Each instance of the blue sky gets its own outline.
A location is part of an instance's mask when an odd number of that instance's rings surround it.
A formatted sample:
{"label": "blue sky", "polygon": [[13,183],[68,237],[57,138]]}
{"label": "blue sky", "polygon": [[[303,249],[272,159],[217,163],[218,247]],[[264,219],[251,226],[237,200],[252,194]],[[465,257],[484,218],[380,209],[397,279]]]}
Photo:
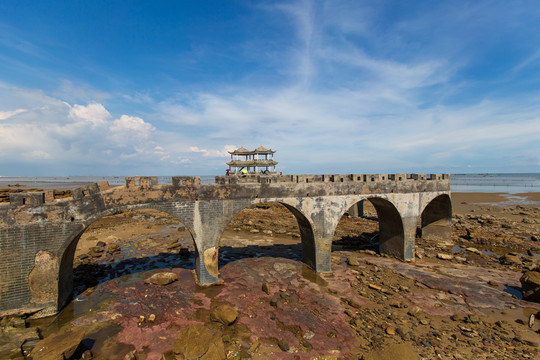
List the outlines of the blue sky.
{"label": "blue sky", "polygon": [[229,156],[227,151],[241,146],[253,149],[262,145],[276,150],[277,170],[286,173],[419,173],[540,172],[540,8],[537,1],[337,1],[67,1],[0,1],[0,176],[139,175],[208,175],[224,173]]}

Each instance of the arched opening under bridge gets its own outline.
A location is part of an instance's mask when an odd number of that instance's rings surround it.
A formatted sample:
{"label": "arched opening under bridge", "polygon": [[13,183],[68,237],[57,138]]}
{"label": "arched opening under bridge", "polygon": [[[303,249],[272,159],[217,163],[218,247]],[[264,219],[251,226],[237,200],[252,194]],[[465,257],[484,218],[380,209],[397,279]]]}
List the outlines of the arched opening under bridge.
{"label": "arched opening under bridge", "polygon": [[358,202],[351,206],[340,219],[335,231],[332,244],[332,251],[336,251],[343,250],[347,251],[364,250],[371,250],[378,251],[379,243],[379,221],[375,207],[370,201],[366,199]]}
{"label": "arched opening under bridge", "polygon": [[402,259],[403,259],[405,254],[404,231],[403,222],[399,213],[395,206],[389,201],[383,198],[377,197],[369,197],[358,202],[352,205],[345,214],[359,214],[356,219],[350,216],[342,218],[336,229],[338,239],[341,231],[351,223],[355,226],[365,229],[363,233],[350,236],[342,237],[334,242],[334,245],[348,245],[353,250],[366,249],[370,249]]}
{"label": "arched opening under bridge", "polygon": [[307,218],[291,205],[275,202],[266,202],[252,205],[242,210],[234,216],[220,237],[219,264],[220,268],[230,262],[244,258],[263,257],[281,257],[304,262],[313,267],[310,262],[315,258],[315,248],[312,227]]}
{"label": "arched opening under bridge", "polygon": [[452,206],[450,196],[445,194],[436,197],[427,204],[421,213],[420,226],[421,231],[420,234],[424,240],[430,240],[434,241],[449,240],[451,235]]}
{"label": "arched opening under bridge", "polygon": [[122,209],[95,219],[80,233],[74,236],[64,252],[60,266],[59,283],[59,304],[62,305],[71,299],[71,294],[77,295],[103,282],[135,273],[156,269],[178,267],[194,269],[197,253],[191,233],[179,220],[167,213],[153,208],[138,207],[130,209]]}

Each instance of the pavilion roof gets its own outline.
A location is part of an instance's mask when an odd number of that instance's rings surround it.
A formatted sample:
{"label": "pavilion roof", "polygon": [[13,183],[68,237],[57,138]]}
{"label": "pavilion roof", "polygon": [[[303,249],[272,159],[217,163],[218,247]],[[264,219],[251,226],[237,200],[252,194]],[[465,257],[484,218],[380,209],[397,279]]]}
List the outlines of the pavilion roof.
{"label": "pavilion roof", "polygon": [[248,150],[242,146],[242,147],[239,148],[231,152],[229,150],[229,154],[234,155],[249,155],[253,153],[253,152]]}
{"label": "pavilion roof", "polygon": [[243,146],[233,151],[229,151],[229,154],[234,155],[245,155],[266,154],[272,154],[276,152],[274,151],[266,148],[262,146],[260,146],[256,149],[252,151],[248,150],[244,147]]}
{"label": "pavilion roof", "polygon": [[258,148],[254,150],[254,153],[257,154],[272,154],[276,152],[269,149],[264,148],[266,147],[260,146]]}

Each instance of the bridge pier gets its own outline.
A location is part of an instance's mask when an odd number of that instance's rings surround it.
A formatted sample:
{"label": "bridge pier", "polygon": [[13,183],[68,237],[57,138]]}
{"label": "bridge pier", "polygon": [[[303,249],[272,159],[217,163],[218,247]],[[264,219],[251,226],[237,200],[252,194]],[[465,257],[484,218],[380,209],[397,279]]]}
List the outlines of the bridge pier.
{"label": "bridge pier", "polygon": [[363,217],[364,215],[364,200],[361,200],[349,208],[348,212],[349,216],[354,218]]}
{"label": "bridge pier", "polygon": [[406,217],[402,218],[403,222],[404,235],[403,244],[403,252],[402,256],[397,258],[403,260],[413,260],[415,255],[415,245],[417,225],[417,221],[418,217],[416,216]]}
{"label": "bridge pier", "polygon": [[196,257],[195,270],[196,276],[196,280],[199,285],[210,285],[220,283],[218,267],[218,248],[214,247],[210,247],[201,252],[197,251]]}
{"label": "bridge pier", "polygon": [[314,271],[319,272],[331,272],[331,250],[332,240],[333,236],[329,237],[323,237],[315,238],[316,248],[317,248],[314,261],[303,260],[304,263],[311,267]]}

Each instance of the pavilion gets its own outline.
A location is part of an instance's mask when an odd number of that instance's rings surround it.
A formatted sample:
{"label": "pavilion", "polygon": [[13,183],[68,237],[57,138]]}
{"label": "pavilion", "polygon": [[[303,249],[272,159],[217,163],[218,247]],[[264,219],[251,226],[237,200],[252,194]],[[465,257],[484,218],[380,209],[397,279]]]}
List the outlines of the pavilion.
{"label": "pavilion", "polygon": [[260,145],[257,149],[250,151],[243,147],[241,147],[229,153],[231,156],[231,161],[226,163],[230,168],[229,175],[240,175],[243,168],[247,169],[248,173],[253,174],[260,172],[264,174],[276,174],[275,166],[279,163],[273,160],[273,155],[275,151],[266,148]]}

